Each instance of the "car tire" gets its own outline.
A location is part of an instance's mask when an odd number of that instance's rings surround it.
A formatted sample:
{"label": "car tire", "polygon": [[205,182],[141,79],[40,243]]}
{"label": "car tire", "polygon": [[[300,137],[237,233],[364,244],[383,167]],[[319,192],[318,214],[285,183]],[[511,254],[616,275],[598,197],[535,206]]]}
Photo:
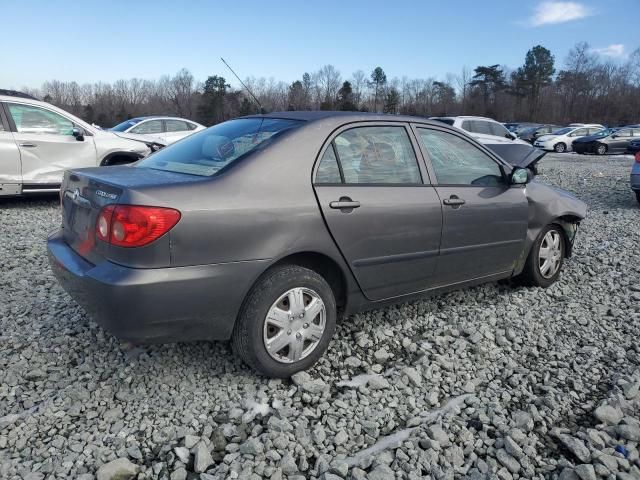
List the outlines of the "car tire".
{"label": "car tire", "polygon": [[607,152],[607,146],[603,144],[599,144],[596,148],[596,154],[599,155],[605,155]]}
{"label": "car tire", "polygon": [[564,153],[566,150],[566,145],[562,142],[558,142],[560,143],[555,144],[553,148],[556,153]]}
{"label": "car tire", "polygon": [[[565,237],[561,226],[555,224],[551,224],[542,229],[532,246],[528,256],[523,270],[518,279],[520,284],[528,286],[548,287],[554,283],[560,275],[566,250]],[[545,263],[545,256],[540,254],[543,249],[548,249],[549,255],[553,255],[553,261],[551,256],[547,256],[549,263]],[[554,243],[557,238],[557,245]],[[553,247],[549,249],[549,244]]]}
{"label": "car tire", "polygon": [[[315,364],[326,350],[335,330],[337,314],[335,298],[332,289],[324,278],[315,271],[295,265],[284,265],[273,268],[261,277],[246,297],[236,322],[232,336],[232,349],[246,364],[267,377],[286,378]],[[309,312],[309,318],[303,318]]]}

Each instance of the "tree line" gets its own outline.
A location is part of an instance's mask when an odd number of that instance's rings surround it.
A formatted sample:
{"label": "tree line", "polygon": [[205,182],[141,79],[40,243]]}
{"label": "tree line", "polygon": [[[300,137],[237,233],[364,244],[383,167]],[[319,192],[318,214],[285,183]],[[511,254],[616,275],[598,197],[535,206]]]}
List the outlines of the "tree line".
{"label": "tree line", "polygon": [[260,108],[244,88],[233,88],[222,75],[211,75],[203,82],[198,82],[186,68],[155,81],[136,78],[109,83],[79,84],[75,82],[47,81],[38,89],[24,89],[29,93],[71,112],[89,122],[108,128],[131,117],[158,114],[185,117],[209,126],[239,116],[262,112],[290,110],[348,110],[424,116],[463,115],[487,116],[503,121],[511,120],[561,124],[581,121],[617,125],[640,123],[640,47],[623,62],[606,61],[592,51],[586,42],[575,44],[558,69],[554,55],[545,47],[538,45],[528,51],[522,65],[514,70],[499,64],[481,65],[472,70],[464,66],[459,74],[447,74],[445,78],[410,79],[405,76],[389,78],[381,66],[377,66],[368,73],[359,69],[346,78],[330,63],[290,83],[265,78],[248,77],[244,82],[260,103]]}

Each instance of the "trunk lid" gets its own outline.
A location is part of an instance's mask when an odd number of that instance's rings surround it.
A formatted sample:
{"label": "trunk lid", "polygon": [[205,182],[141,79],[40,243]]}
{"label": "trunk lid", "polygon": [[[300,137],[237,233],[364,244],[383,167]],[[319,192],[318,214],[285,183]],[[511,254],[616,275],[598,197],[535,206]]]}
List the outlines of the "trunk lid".
{"label": "trunk lid", "polygon": [[155,242],[144,247],[132,248],[115,247],[105,242],[96,239],[96,224],[100,211],[109,204],[136,204],[131,201],[132,194],[145,189],[203,180],[199,177],[143,168],[133,168],[129,166],[116,166],[70,170],[65,172],[60,194],[62,207],[62,228],[64,241],[78,254],[94,265],[105,259],[111,259],[119,263],[143,266],[134,258],[129,262],[131,251],[137,250],[137,259],[153,258],[156,262],[161,257],[169,258],[168,241],[160,242],[161,239],[155,240],[167,248],[166,254],[159,256],[156,251],[152,256],[149,251],[156,247]]}

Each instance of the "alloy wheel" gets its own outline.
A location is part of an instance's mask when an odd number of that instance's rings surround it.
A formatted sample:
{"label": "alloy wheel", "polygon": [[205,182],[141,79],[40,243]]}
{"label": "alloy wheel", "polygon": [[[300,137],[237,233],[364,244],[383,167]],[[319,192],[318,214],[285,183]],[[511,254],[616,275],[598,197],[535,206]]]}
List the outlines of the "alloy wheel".
{"label": "alloy wheel", "polygon": [[561,153],[565,151],[565,145],[562,143],[558,143],[560,144],[556,144],[554,148],[557,153]]}
{"label": "alloy wheel", "polygon": [[597,153],[600,155],[604,155],[606,152],[606,146],[604,145],[599,145],[597,148]]}
{"label": "alloy wheel", "polygon": [[276,300],[270,308],[264,321],[263,340],[266,351],[274,360],[283,363],[292,363],[300,361],[309,355],[318,345],[324,334],[326,323],[326,307],[320,296],[313,290],[302,287],[297,287],[287,291]]}
{"label": "alloy wheel", "polygon": [[562,251],[562,240],[558,231],[554,230],[549,230],[544,237],[539,248],[539,269],[542,276],[547,279],[553,277],[557,272],[561,265]]}

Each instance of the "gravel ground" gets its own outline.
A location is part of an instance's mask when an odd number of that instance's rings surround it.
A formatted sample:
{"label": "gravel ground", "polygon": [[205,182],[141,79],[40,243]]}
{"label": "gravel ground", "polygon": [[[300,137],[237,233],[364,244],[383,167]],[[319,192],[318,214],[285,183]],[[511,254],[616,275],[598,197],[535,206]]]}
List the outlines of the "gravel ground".
{"label": "gravel ground", "polygon": [[44,237],[60,223],[57,199],[3,200],[0,209],[0,479],[80,478],[114,479],[313,478],[485,478],[640,479],[640,343],[640,210],[628,186],[631,157],[604,158],[549,154],[543,162],[541,178],[577,193],[591,208],[580,230],[574,254],[558,283],[546,290],[493,284],[347,318],[339,327],[329,350],[316,367],[287,381],[260,379],[233,357],[226,343],[177,344],[142,348],[123,345],[92,323],[55,282],[46,259]]}

